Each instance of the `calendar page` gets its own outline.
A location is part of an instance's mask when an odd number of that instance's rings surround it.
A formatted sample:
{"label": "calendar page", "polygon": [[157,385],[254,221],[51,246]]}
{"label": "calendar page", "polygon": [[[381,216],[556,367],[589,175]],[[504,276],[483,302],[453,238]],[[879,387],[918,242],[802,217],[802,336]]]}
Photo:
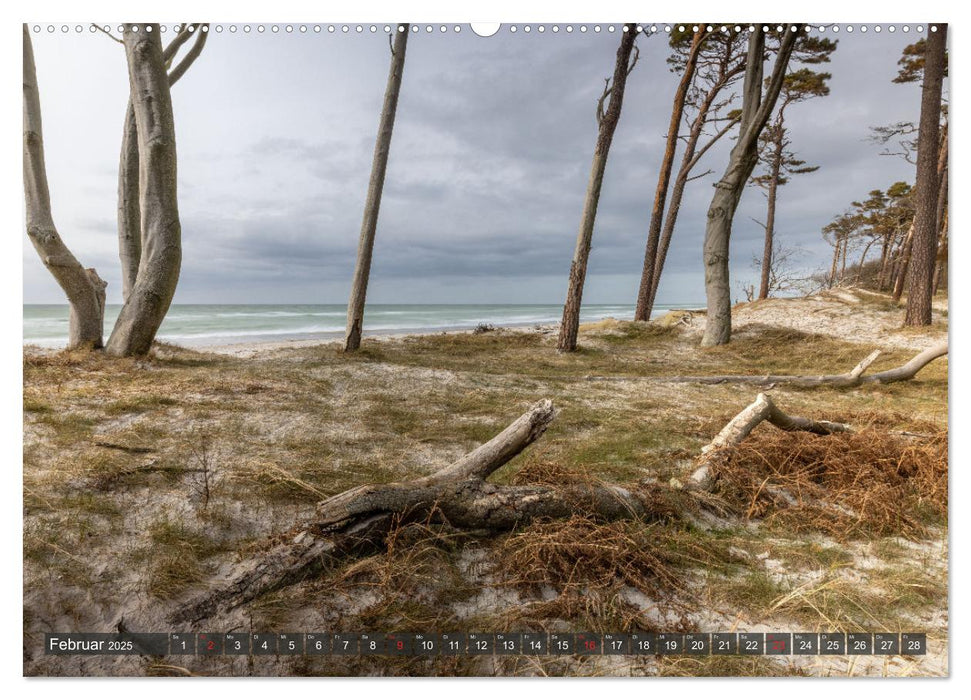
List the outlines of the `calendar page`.
{"label": "calendar page", "polygon": [[249,676],[681,676],[940,677],[949,675],[948,419],[950,90],[947,22],[581,22],[97,22],[45,20],[22,24],[23,75],[23,675],[64,677]]}

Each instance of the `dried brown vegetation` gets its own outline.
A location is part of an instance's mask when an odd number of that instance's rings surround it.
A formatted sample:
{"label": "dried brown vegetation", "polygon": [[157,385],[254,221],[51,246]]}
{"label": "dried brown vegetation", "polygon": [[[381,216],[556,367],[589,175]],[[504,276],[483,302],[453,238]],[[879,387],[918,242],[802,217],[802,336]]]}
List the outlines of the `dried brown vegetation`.
{"label": "dried brown vegetation", "polygon": [[871,427],[857,432],[823,436],[767,430],[752,435],[715,465],[718,494],[747,519],[758,519],[773,527],[793,532],[820,532],[839,540],[896,534],[914,539],[927,536],[929,526],[947,524],[947,431],[936,431],[927,437],[901,437]]}

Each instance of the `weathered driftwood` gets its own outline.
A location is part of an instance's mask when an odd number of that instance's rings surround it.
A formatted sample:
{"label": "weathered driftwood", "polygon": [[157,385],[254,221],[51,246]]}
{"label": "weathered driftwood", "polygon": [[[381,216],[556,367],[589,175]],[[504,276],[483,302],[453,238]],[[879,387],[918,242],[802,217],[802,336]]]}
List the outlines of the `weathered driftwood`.
{"label": "weathered driftwood", "polygon": [[[261,555],[241,563],[211,591],[184,603],[167,617],[169,623],[179,625],[196,623],[232,610],[264,594],[310,577],[340,558],[382,549],[386,535],[398,524],[416,521],[442,523],[483,534],[508,531],[539,517],[564,518],[576,513],[585,513],[604,520],[648,519],[654,514],[641,496],[619,486],[594,482],[576,484],[508,486],[488,483],[486,479],[543,434],[556,415],[551,401],[543,399],[494,438],[433,475],[406,482],[362,485],[320,502],[315,517],[296,534]],[[702,500],[711,483],[704,470],[721,451],[738,444],[763,420],[786,430],[807,430],[821,435],[850,429],[845,425],[790,416],[778,409],[766,395],[760,394],[755,402],[733,419],[706,448],[687,488]]]}
{"label": "weathered driftwood", "polygon": [[246,603],[267,592],[302,580],[337,558],[380,548],[387,533],[397,523],[417,521],[445,522],[453,526],[487,532],[507,531],[538,517],[564,518],[576,512],[588,512],[606,519],[648,516],[645,505],[637,496],[618,486],[592,484],[556,486],[505,486],[488,483],[485,479],[542,435],[556,415],[551,400],[540,401],[490,441],[432,475],[411,481],[355,487],[320,503],[315,518],[295,536],[256,559],[243,563],[214,591],[185,604],[169,616],[169,622],[176,624],[197,622]]}
{"label": "weathered driftwood", "polygon": [[683,375],[669,376],[589,376],[584,378],[588,381],[649,381],[671,383],[688,383],[711,384],[736,383],[762,386],[777,385],[784,385],[808,388],[827,386],[838,388],[850,388],[872,383],[885,384],[909,380],[933,360],[948,354],[948,342],[945,341],[923,351],[901,366],[869,375],[863,373],[881,353],[876,349],[847,373],[832,375],[726,375],[690,376]]}
{"label": "weathered driftwood", "polygon": [[754,402],[737,414],[702,451],[698,467],[691,476],[691,483],[708,491],[713,485],[710,469],[712,462],[724,454],[724,451],[738,445],[762,422],[768,422],[778,428],[787,431],[806,431],[821,435],[827,435],[836,432],[848,432],[852,430],[849,425],[825,421],[817,421],[801,417],[788,415],[779,409],[768,395],[760,392]]}

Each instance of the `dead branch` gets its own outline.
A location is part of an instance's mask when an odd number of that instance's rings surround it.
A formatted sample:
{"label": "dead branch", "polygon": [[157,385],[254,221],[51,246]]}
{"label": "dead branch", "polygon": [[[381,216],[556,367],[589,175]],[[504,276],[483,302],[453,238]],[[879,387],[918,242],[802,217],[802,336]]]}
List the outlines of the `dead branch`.
{"label": "dead branch", "polygon": [[319,503],[316,516],[298,534],[259,557],[239,565],[217,589],[185,604],[168,616],[171,623],[193,623],[240,606],[263,594],[307,578],[338,558],[378,550],[393,525],[417,521],[440,522],[463,528],[493,533],[507,531],[539,517],[564,518],[581,511],[602,519],[641,518],[649,515],[641,499],[620,486],[595,484],[552,486],[505,486],[488,483],[485,479],[541,436],[556,416],[551,400],[540,401],[496,437],[445,468],[429,476],[412,481],[358,486]]}
{"label": "dead branch", "polygon": [[[185,56],[169,73],[169,82],[170,86],[174,85],[191,66],[201,53],[208,36],[208,24],[195,24],[193,32],[185,31],[183,33],[186,37],[193,33],[196,37],[195,41],[190,49]],[[174,60],[174,52],[172,57]]]}
{"label": "dead branch", "polygon": [[588,381],[648,381],[670,383],[688,383],[711,384],[735,383],[762,386],[786,385],[807,388],[826,386],[841,388],[851,388],[866,384],[888,384],[913,379],[919,371],[931,362],[948,353],[948,341],[944,342],[923,351],[901,366],[869,375],[864,375],[865,371],[880,354],[880,350],[875,350],[848,372],[835,375],[726,375],[691,376],[680,375],[666,376],[588,376],[583,378]]}
{"label": "dead branch", "polygon": [[111,32],[96,24],[92,22],[91,26],[98,31],[102,32],[115,42],[123,45],[123,41],[114,36]]}
{"label": "dead branch", "polygon": [[129,446],[103,441],[96,441],[94,444],[99,447],[118,450],[133,453],[142,454],[155,452],[152,448],[136,446]]}
{"label": "dead branch", "polygon": [[[847,432],[852,430],[849,425],[824,421],[818,421],[796,416],[791,416],[778,409],[767,394],[760,393],[754,402],[737,414],[702,451],[698,467],[691,476],[691,481],[696,485],[706,490],[710,490],[713,484],[710,474],[711,463],[718,458],[727,450],[738,445],[762,422],[768,422],[781,430],[790,431],[806,431],[821,435],[827,435],[836,432]],[[854,372],[866,363],[876,357],[874,353],[858,365]]]}

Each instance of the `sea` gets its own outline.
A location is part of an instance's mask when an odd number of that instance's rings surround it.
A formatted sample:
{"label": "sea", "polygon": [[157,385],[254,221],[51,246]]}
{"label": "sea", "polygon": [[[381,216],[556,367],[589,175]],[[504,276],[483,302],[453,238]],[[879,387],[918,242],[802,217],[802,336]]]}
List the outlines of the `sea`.
{"label": "sea", "polygon": [[[189,347],[295,340],[331,339],[343,337],[346,323],[346,306],[342,304],[322,305],[228,305],[176,304],[171,307],[158,333],[158,340]],[[376,304],[365,307],[364,335],[407,334],[469,329],[485,324],[500,327],[528,327],[558,323],[562,315],[562,305],[521,305]],[[23,309],[23,344],[52,348],[66,345],[68,334],[68,306],[64,304],[24,304]],[[598,321],[610,317],[620,320],[633,319],[634,305],[583,305],[580,322]],[[108,304],[105,316],[105,336],[109,335],[121,306]],[[661,304],[654,311],[653,317],[662,315],[672,308],[699,308],[703,303]]]}

